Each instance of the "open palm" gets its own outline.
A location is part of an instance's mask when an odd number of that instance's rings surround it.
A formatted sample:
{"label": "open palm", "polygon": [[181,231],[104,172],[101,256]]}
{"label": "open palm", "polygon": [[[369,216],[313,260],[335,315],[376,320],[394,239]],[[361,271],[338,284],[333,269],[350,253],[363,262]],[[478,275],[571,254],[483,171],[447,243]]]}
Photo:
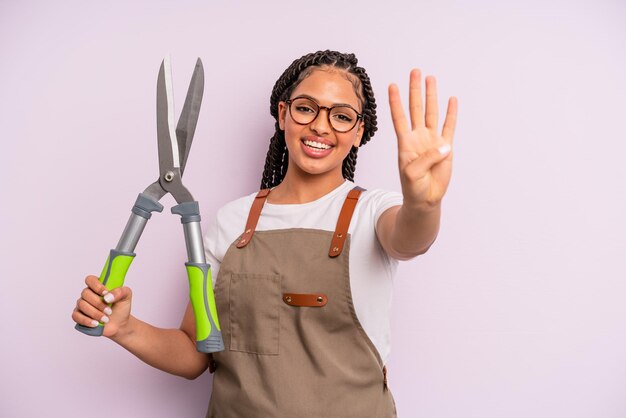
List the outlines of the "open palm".
{"label": "open palm", "polygon": [[411,126],[410,129],[402,105],[398,88],[395,84],[389,85],[389,100],[394,128],[397,136],[398,144],[398,160],[401,184],[405,203],[417,208],[429,208],[439,204],[445,193],[451,178],[452,164],[452,154],[451,149],[457,118],[457,100],[454,96],[449,99],[446,116],[441,134],[438,133],[438,107],[436,87],[436,80],[433,76],[426,77],[426,103],[425,110],[422,104],[421,73],[417,68],[410,73],[409,104]]}

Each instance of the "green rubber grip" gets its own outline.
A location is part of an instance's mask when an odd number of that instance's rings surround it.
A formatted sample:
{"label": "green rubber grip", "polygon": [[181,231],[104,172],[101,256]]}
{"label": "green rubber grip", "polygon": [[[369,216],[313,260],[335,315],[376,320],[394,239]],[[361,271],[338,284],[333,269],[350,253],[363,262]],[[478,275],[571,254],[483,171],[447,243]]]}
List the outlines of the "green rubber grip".
{"label": "green rubber grip", "polygon": [[135,253],[126,253],[115,250],[111,250],[104,267],[99,278],[99,281],[104,284],[108,291],[123,286],[126,274],[135,256]]}
{"label": "green rubber grip", "polygon": [[[123,286],[126,274],[135,256],[134,253],[121,252],[114,249],[110,251],[110,252],[99,278],[99,281],[104,284],[107,290],[111,290]],[[87,335],[94,336],[101,336],[104,329],[104,324],[99,322],[99,325],[95,327],[88,327],[77,324],[74,328]]]}
{"label": "green rubber grip", "polygon": [[196,321],[196,347],[199,352],[210,353],[216,352],[224,350],[224,346],[218,318],[214,294],[212,287],[212,283],[210,266],[205,263],[199,263],[187,262],[186,267],[189,281],[190,293],[190,297]]}

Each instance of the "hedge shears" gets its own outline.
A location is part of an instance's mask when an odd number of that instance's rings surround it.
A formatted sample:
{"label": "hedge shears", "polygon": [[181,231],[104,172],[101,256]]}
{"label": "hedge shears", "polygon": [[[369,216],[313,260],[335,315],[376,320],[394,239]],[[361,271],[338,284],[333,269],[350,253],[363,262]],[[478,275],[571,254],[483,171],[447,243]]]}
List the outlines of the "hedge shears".
{"label": "hedge shears", "polygon": [[[169,192],[178,204],[171,208],[171,212],[181,216],[189,261],[185,264],[189,281],[191,301],[196,321],[196,347],[199,352],[210,353],[224,350],[212,285],[210,265],[206,263],[200,221],[199,206],[182,182],[182,177],[197,124],[204,88],[204,74],[201,59],[197,60],[180,118],[174,131],[174,113],[173,94],[170,59],[166,57],[161,64],[157,84],[157,130],[159,165],[159,178],[138,195],[128,222],[116,247],[109,254],[99,279],[108,290],[123,286],[125,276],[135,256],[134,250],[148,221],[154,212],[161,212],[164,208],[158,201]],[[94,329],[77,324],[75,328],[86,335],[101,336],[105,325],[100,323]]]}

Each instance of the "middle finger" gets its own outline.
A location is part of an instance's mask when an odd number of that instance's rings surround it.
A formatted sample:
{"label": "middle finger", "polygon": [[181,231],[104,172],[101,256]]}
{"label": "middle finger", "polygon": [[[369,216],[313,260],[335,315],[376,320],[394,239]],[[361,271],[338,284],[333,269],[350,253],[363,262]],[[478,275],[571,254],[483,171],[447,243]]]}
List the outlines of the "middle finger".
{"label": "middle finger", "polygon": [[89,288],[85,288],[81,293],[81,298],[94,307],[103,312],[108,305],[103,301],[101,296],[100,296],[94,292]]}
{"label": "middle finger", "polygon": [[410,74],[409,97],[409,105],[412,130],[425,125],[424,114],[421,95],[421,71],[418,69],[413,69]]}
{"label": "middle finger", "polygon": [[436,131],[438,124],[438,106],[437,93],[436,80],[434,76],[428,76],[425,81],[426,87],[426,104],[425,117],[426,127],[432,129],[434,128]]}

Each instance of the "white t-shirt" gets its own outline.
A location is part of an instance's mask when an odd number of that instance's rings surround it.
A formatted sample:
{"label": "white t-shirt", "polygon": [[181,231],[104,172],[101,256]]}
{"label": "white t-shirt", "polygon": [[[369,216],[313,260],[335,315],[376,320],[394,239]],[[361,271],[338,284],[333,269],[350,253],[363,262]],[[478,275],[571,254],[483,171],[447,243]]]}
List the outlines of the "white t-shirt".
{"label": "white t-shirt", "polygon": [[[350,281],[354,305],[357,316],[365,331],[379,352],[385,364],[390,352],[390,318],[392,295],[392,280],[397,268],[398,261],[388,256],[378,241],[375,228],[379,216],[388,208],[402,204],[403,198],[400,193],[376,189],[364,191],[358,201],[348,231],[351,235],[349,262]],[[256,229],[258,231],[295,228],[309,228],[334,232],[340,211],[348,192],[356,185],[347,179],[343,184],[321,198],[305,204],[273,204],[266,202],[261,213]],[[243,233],[251,206],[257,192],[248,195],[230,202],[218,210],[215,220],[209,227],[204,238],[204,243],[207,261],[211,265],[213,282],[217,277],[220,265],[229,246]]]}

